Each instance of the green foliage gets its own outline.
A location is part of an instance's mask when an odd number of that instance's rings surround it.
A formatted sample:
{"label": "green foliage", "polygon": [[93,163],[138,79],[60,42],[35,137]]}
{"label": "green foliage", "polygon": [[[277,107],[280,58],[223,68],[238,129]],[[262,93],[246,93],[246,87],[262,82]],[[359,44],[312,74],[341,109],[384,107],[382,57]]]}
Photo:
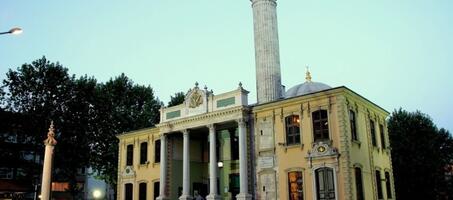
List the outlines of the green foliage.
{"label": "green foliage", "polygon": [[117,178],[118,140],[114,135],[133,130],[152,126],[159,121],[159,110],[162,104],[155,96],[151,87],[134,84],[130,79],[123,74],[105,83],[98,83],[95,78],[84,76],[77,78],[68,74],[68,69],[57,63],[52,63],[44,57],[29,64],[24,64],[16,70],[9,70],[4,81],[0,95],[1,104],[6,111],[18,113],[27,116],[29,127],[34,127],[30,134],[34,137],[32,144],[38,149],[43,149],[42,142],[45,138],[51,120],[55,122],[57,146],[55,148],[54,166],[55,170],[54,180],[63,181],[69,181],[70,185],[69,191],[75,198],[81,191],[76,182],[77,170],[83,167],[91,166],[98,172],[103,179],[114,187]]}
{"label": "green foliage", "polygon": [[170,100],[168,103],[168,107],[169,107],[181,104],[184,102],[185,98],[185,94],[182,92],[178,92],[177,94],[176,92],[174,96],[170,96],[171,99]]}
{"label": "green foliage", "polygon": [[121,133],[129,131],[152,126],[159,121],[159,111],[161,103],[154,96],[152,88],[148,86],[135,85],[132,81],[123,74],[103,84],[98,84],[96,91],[96,101],[94,108],[96,114],[94,120],[94,124],[92,132],[92,141],[97,141],[91,144],[92,150],[91,163],[94,168],[101,173],[100,177],[111,184],[116,184],[118,160],[118,141],[115,135]]}
{"label": "green foliage", "polygon": [[453,180],[447,180],[446,175],[446,169],[453,164],[453,139],[447,130],[443,129],[438,130],[428,115],[422,113],[418,111],[412,113],[401,109],[394,111],[388,121],[389,136],[391,142],[393,171],[395,179],[395,186],[397,199],[445,199],[445,196],[452,198],[452,189],[446,186],[451,185]]}

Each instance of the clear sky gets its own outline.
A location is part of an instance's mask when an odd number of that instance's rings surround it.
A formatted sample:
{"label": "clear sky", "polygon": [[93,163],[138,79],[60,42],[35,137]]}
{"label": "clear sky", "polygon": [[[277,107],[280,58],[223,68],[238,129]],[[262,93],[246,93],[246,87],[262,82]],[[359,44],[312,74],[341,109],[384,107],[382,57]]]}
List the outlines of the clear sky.
{"label": "clear sky", "polygon": [[[167,102],[172,94],[179,91],[187,91],[196,81],[213,89],[215,94],[235,89],[239,81],[251,92],[249,98],[251,102],[256,102],[252,12],[249,0],[140,0],[130,1],[108,0],[69,0],[65,1],[49,0],[32,1],[22,0],[0,0],[0,31],[6,31],[15,25],[24,28],[24,33],[18,36],[0,35],[0,79],[4,79],[6,71],[45,56],[52,61],[58,61],[68,68],[71,74],[93,76],[103,82],[123,72],[138,84],[150,85],[161,100]],[[371,1],[355,0],[345,1],[323,0],[278,0],[278,11],[282,80],[287,89],[304,81],[305,66],[309,63],[314,81],[323,82],[333,87],[345,85],[389,111],[402,107],[410,111],[419,110],[430,115],[438,126],[453,130],[453,0],[391,0]]]}

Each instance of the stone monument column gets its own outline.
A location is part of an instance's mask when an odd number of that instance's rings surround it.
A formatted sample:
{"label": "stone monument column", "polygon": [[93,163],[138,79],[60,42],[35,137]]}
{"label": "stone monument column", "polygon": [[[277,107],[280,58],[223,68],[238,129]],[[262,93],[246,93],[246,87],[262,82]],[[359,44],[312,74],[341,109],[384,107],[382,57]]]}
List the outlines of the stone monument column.
{"label": "stone monument column", "polygon": [[44,200],[50,200],[51,182],[52,163],[53,157],[53,153],[54,147],[57,143],[57,142],[54,137],[55,137],[53,121],[52,120],[47,136],[48,136],[46,140],[44,140],[45,148],[45,154],[44,159],[42,176],[41,193],[41,199]]}
{"label": "stone monument column", "polygon": [[257,98],[258,104],[265,103],[271,101],[277,100],[283,96],[281,80],[279,48],[277,21],[276,6],[276,0],[251,0],[253,9],[254,29],[255,56],[256,70],[256,76]]}

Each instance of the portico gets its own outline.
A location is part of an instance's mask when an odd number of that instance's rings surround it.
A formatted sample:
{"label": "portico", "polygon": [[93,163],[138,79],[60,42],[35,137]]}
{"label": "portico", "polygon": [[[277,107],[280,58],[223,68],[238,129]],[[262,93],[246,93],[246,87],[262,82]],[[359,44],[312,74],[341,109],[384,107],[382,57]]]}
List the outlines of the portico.
{"label": "portico", "polygon": [[[207,153],[209,155],[208,162],[208,183],[209,187],[206,199],[214,200],[221,199],[218,189],[219,185],[218,181],[219,177],[217,133],[222,130],[237,130],[238,137],[239,161],[239,176],[240,184],[239,194],[235,197],[238,199],[250,199],[248,176],[247,128],[247,122],[249,110],[246,104],[248,92],[241,87],[231,92],[215,96],[205,88],[205,90],[200,90],[197,84],[188,94],[186,98],[185,103],[178,106],[161,109],[161,123],[156,126],[160,129],[161,147],[160,151],[163,159],[160,164],[160,194],[158,199],[168,199],[177,195],[180,200],[194,199],[195,193],[202,194],[202,191],[195,190],[194,182],[190,178],[198,175],[191,174],[191,170],[193,163],[191,157],[191,148],[199,148],[193,145],[201,144],[201,154]],[[180,137],[182,133],[182,189],[180,194],[174,194],[169,191],[175,191],[175,188],[172,189],[168,187],[175,186],[175,178],[169,178],[169,173],[172,169],[171,165],[173,153],[169,147],[169,137]],[[208,148],[203,149],[204,137],[208,142]],[[201,161],[203,164],[203,155]],[[172,147],[175,149],[180,147]]]}

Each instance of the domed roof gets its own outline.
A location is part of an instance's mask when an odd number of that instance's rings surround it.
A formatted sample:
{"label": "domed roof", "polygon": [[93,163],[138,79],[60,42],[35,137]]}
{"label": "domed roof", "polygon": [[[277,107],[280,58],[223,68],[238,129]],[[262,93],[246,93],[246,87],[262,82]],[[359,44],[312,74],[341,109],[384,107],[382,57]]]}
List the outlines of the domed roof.
{"label": "domed roof", "polygon": [[303,95],[320,91],[329,89],[332,88],[328,85],[323,83],[311,81],[311,76],[309,71],[307,69],[306,76],[306,82],[296,85],[291,88],[286,92],[285,93],[285,98],[289,98],[297,96]]}

